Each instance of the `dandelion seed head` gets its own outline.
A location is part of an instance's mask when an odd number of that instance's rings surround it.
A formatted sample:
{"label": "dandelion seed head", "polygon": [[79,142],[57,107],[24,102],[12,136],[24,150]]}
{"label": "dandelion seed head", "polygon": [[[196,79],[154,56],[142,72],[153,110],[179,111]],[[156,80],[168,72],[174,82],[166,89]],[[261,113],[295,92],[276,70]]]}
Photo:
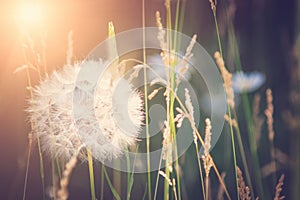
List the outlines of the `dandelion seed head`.
{"label": "dandelion seed head", "polygon": [[266,79],[265,75],[263,73],[257,72],[246,73],[244,72],[236,72],[238,73],[234,73],[232,77],[232,87],[235,93],[242,93],[246,92],[248,93],[252,92],[256,90],[263,85]]}
{"label": "dandelion seed head", "polygon": [[[124,89],[122,92],[123,97],[128,97],[128,101],[123,103],[124,99],[116,99],[121,95],[114,95],[118,80],[112,80],[112,74],[105,72],[96,86],[93,99],[85,92],[92,89],[95,84],[90,81],[87,76],[77,77],[81,68],[88,67],[92,69],[103,68],[108,64],[100,60],[98,61],[88,61],[64,66],[61,70],[53,72],[51,76],[42,81],[39,86],[35,87],[33,91],[34,97],[30,102],[28,110],[30,120],[33,125],[34,138],[39,138],[42,150],[47,153],[49,153],[53,156],[68,160],[76,154],[78,148],[83,144],[88,146],[91,149],[93,157],[99,160],[111,159],[120,155],[125,148],[135,142],[142,124],[143,118],[143,104],[140,93],[132,88],[130,83],[123,79],[122,84]],[[120,126],[118,120],[122,120],[123,123],[129,121],[133,124],[132,132],[128,133]],[[120,107],[126,107],[128,112],[126,116],[119,111]],[[80,117],[75,119],[74,114]],[[83,154],[80,158],[85,159]],[[76,79],[81,81],[75,83]]]}

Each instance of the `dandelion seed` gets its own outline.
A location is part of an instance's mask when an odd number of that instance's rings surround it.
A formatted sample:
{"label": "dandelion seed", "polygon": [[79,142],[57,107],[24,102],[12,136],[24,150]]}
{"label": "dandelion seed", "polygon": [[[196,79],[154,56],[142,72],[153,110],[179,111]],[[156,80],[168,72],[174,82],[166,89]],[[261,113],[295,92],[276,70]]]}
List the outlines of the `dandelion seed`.
{"label": "dandelion seed", "polygon": [[257,72],[246,73],[242,72],[236,72],[238,73],[234,73],[232,77],[232,87],[235,93],[239,94],[242,93],[248,93],[252,92],[256,90],[263,85],[266,79],[265,75],[263,73]]}
{"label": "dandelion seed", "polygon": [[[80,83],[75,85],[78,74],[81,68],[88,67],[92,69],[103,68],[108,64],[101,61],[88,61],[71,65],[64,66],[62,70],[55,72],[48,78],[43,81],[33,90],[34,96],[34,101],[30,101],[28,111],[31,123],[37,118],[37,128],[32,128],[39,131],[34,133],[35,138],[39,136],[41,143],[42,150],[47,153],[51,152],[51,154],[64,160],[68,160],[76,154],[78,147],[84,144],[90,148],[95,158],[99,160],[110,159],[119,156],[124,149],[135,142],[143,120],[143,114],[142,110],[143,104],[139,93],[131,88],[130,84],[123,80],[121,90],[121,95],[114,95],[114,90],[116,89],[118,81],[112,81],[112,76],[109,72],[105,72],[95,90],[95,102],[93,104],[84,91],[93,89],[93,83],[87,79],[89,74],[82,75],[79,79]],[[119,113],[122,106],[127,108],[129,117],[135,127],[130,134],[124,132],[119,125],[120,121],[116,120],[116,115],[119,114],[118,119],[122,121],[129,120]],[[128,102],[122,103],[120,99],[128,95]],[[74,119],[74,111],[80,114],[80,119]],[[100,130],[95,127],[100,127],[101,133],[96,130]],[[80,155],[82,159],[85,159],[84,155]],[[80,91],[74,94],[74,90]],[[78,132],[79,129],[84,131]],[[93,118],[94,114],[96,118]]]}

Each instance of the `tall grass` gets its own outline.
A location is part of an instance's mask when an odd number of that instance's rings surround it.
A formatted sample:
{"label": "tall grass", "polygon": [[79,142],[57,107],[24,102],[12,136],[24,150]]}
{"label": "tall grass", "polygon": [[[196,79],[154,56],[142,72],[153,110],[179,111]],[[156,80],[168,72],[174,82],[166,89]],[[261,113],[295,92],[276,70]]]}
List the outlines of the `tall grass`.
{"label": "tall grass", "polygon": [[[265,199],[268,194],[263,186],[256,141],[254,135],[254,124],[251,111],[251,104],[246,93],[242,94],[244,117],[247,122],[247,132],[250,149],[251,157],[246,157],[245,143],[242,137],[242,131],[237,113],[232,86],[232,74],[227,70],[223,54],[222,43],[217,16],[217,8],[216,1],[209,0],[211,6],[217,38],[218,48],[215,54],[215,60],[223,79],[227,102],[227,113],[224,117],[228,123],[231,142],[231,148],[233,168],[225,174],[234,173],[234,186],[229,189],[229,185],[219,171],[220,167],[215,160],[216,156],[211,153],[211,132],[212,126],[209,118],[205,119],[205,134],[201,134],[200,129],[195,123],[194,109],[189,92],[185,87],[184,101],[178,94],[178,85],[180,81],[176,76],[176,66],[180,60],[175,53],[180,49],[181,43],[176,31],[182,31],[184,21],[185,5],[186,1],[177,1],[174,21],[170,0],[166,0],[165,4],[166,14],[166,29],[164,29],[159,12],[155,13],[158,27],[158,36],[161,47],[161,55],[166,69],[166,86],[158,88],[148,86],[147,73],[151,70],[158,78],[163,79],[152,67],[147,65],[146,36],[146,15],[145,0],[142,0],[142,9],[143,45],[142,61],[135,59],[127,59],[143,66],[145,126],[146,137],[145,142],[147,171],[144,175],[146,180],[146,189],[143,194],[143,198],[153,199],[176,200],[184,199],[184,181],[185,171],[181,171],[183,164],[179,163],[178,146],[176,139],[178,130],[185,119],[191,128],[194,139],[195,152],[194,156],[197,160],[197,169],[199,173],[199,183],[198,187],[201,192],[201,197],[206,200],[212,199],[210,192],[215,189],[210,185],[210,181],[215,175],[222,191],[228,199],[256,199],[255,190],[261,199]],[[165,168],[158,169],[155,185],[151,175],[151,139],[149,129],[149,101],[162,90],[164,90],[163,100],[166,106],[166,118],[164,124],[164,128],[161,132],[162,144],[162,152],[159,168],[165,162]],[[101,165],[100,199],[107,199],[104,195],[104,184],[107,183],[114,199],[130,199],[136,198],[134,192],[140,180],[135,177],[136,157],[132,164],[127,149],[125,156],[129,173],[122,175],[118,170],[113,170],[113,182],[104,164]],[[62,165],[57,157],[54,149],[51,156],[53,199],[68,199],[67,189],[71,174],[76,166],[78,155],[73,156],[66,165],[65,170],[61,172]],[[267,102],[268,106],[265,112],[268,126],[271,156],[276,165],[273,123],[273,108],[271,91],[267,90]],[[92,152],[86,146],[91,199],[96,200],[96,179],[94,171],[94,162]],[[36,135],[40,162],[40,172],[43,196],[46,200],[43,157],[40,143],[38,127],[33,120],[31,126],[33,131]],[[228,29],[234,51],[235,63],[238,71],[243,71],[234,29],[231,19],[228,19]],[[117,61],[112,65],[116,66],[120,64],[116,46],[116,41],[113,24],[109,23],[109,37],[113,42],[111,49]],[[26,192],[29,166],[30,162],[32,142],[31,135],[29,135],[29,147],[25,179],[23,199],[26,199]],[[282,175],[275,186],[274,180],[275,194],[274,199],[282,199],[281,193],[284,179]],[[26,67],[26,72],[31,101],[34,102],[29,67]],[[192,50],[196,40],[196,34],[187,49],[184,59],[192,57]],[[30,64],[26,55],[26,49],[24,49],[24,57],[27,64],[36,66],[38,77],[42,80],[42,74],[38,63]],[[71,62],[73,48],[71,39],[69,37],[69,46],[67,64],[71,66]],[[238,166],[241,161],[247,182],[244,181],[242,171]],[[134,152],[139,153],[141,143],[137,142]],[[60,189],[57,190],[56,176],[60,181]],[[54,134],[51,128],[51,121],[49,116],[50,129],[49,133]],[[122,187],[126,188],[126,196],[122,192]],[[249,162],[254,169],[251,175]],[[237,155],[237,148],[241,156],[240,161]],[[200,145],[204,148],[203,155],[200,149]],[[47,71],[47,66],[44,62],[44,70]],[[223,198],[221,192],[218,198]],[[159,181],[162,176],[163,184]],[[173,27],[176,32],[171,32]],[[148,94],[154,88],[154,92]],[[32,50],[33,55],[37,53]],[[123,184],[124,177],[126,185]]]}

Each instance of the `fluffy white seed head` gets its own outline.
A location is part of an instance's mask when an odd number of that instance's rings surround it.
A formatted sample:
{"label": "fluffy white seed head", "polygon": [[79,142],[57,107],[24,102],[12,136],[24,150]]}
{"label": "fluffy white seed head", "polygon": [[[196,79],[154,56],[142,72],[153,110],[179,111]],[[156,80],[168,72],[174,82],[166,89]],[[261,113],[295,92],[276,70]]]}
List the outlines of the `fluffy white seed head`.
{"label": "fluffy white seed head", "polygon": [[101,61],[87,61],[73,65],[66,65],[61,70],[53,72],[51,76],[43,81],[33,90],[34,96],[30,102],[28,110],[30,122],[34,125],[32,128],[36,139],[39,138],[42,150],[45,152],[62,159],[69,160],[72,156],[76,154],[78,148],[82,145],[89,147],[94,157],[99,160],[111,159],[120,155],[125,148],[135,142],[142,124],[143,118],[143,103],[139,94],[136,90],[132,90],[132,86],[124,79],[113,80],[110,72],[106,71],[98,80],[95,90],[90,89],[95,85],[94,81],[89,80],[88,76],[78,78],[79,73],[82,68],[87,67],[94,69],[104,68],[108,64]]}

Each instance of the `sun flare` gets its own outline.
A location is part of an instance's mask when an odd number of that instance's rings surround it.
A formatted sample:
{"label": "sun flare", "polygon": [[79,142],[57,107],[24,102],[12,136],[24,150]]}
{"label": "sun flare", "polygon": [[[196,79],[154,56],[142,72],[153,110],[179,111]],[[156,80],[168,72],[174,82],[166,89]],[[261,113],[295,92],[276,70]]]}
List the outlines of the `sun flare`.
{"label": "sun flare", "polygon": [[37,25],[41,23],[43,18],[44,18],[42,6],[39,4],[32,2],[26,2],[19,4],[17,7],[15,17],[16,15],[17,23],[18,23],[23,26],[33,26]]}

